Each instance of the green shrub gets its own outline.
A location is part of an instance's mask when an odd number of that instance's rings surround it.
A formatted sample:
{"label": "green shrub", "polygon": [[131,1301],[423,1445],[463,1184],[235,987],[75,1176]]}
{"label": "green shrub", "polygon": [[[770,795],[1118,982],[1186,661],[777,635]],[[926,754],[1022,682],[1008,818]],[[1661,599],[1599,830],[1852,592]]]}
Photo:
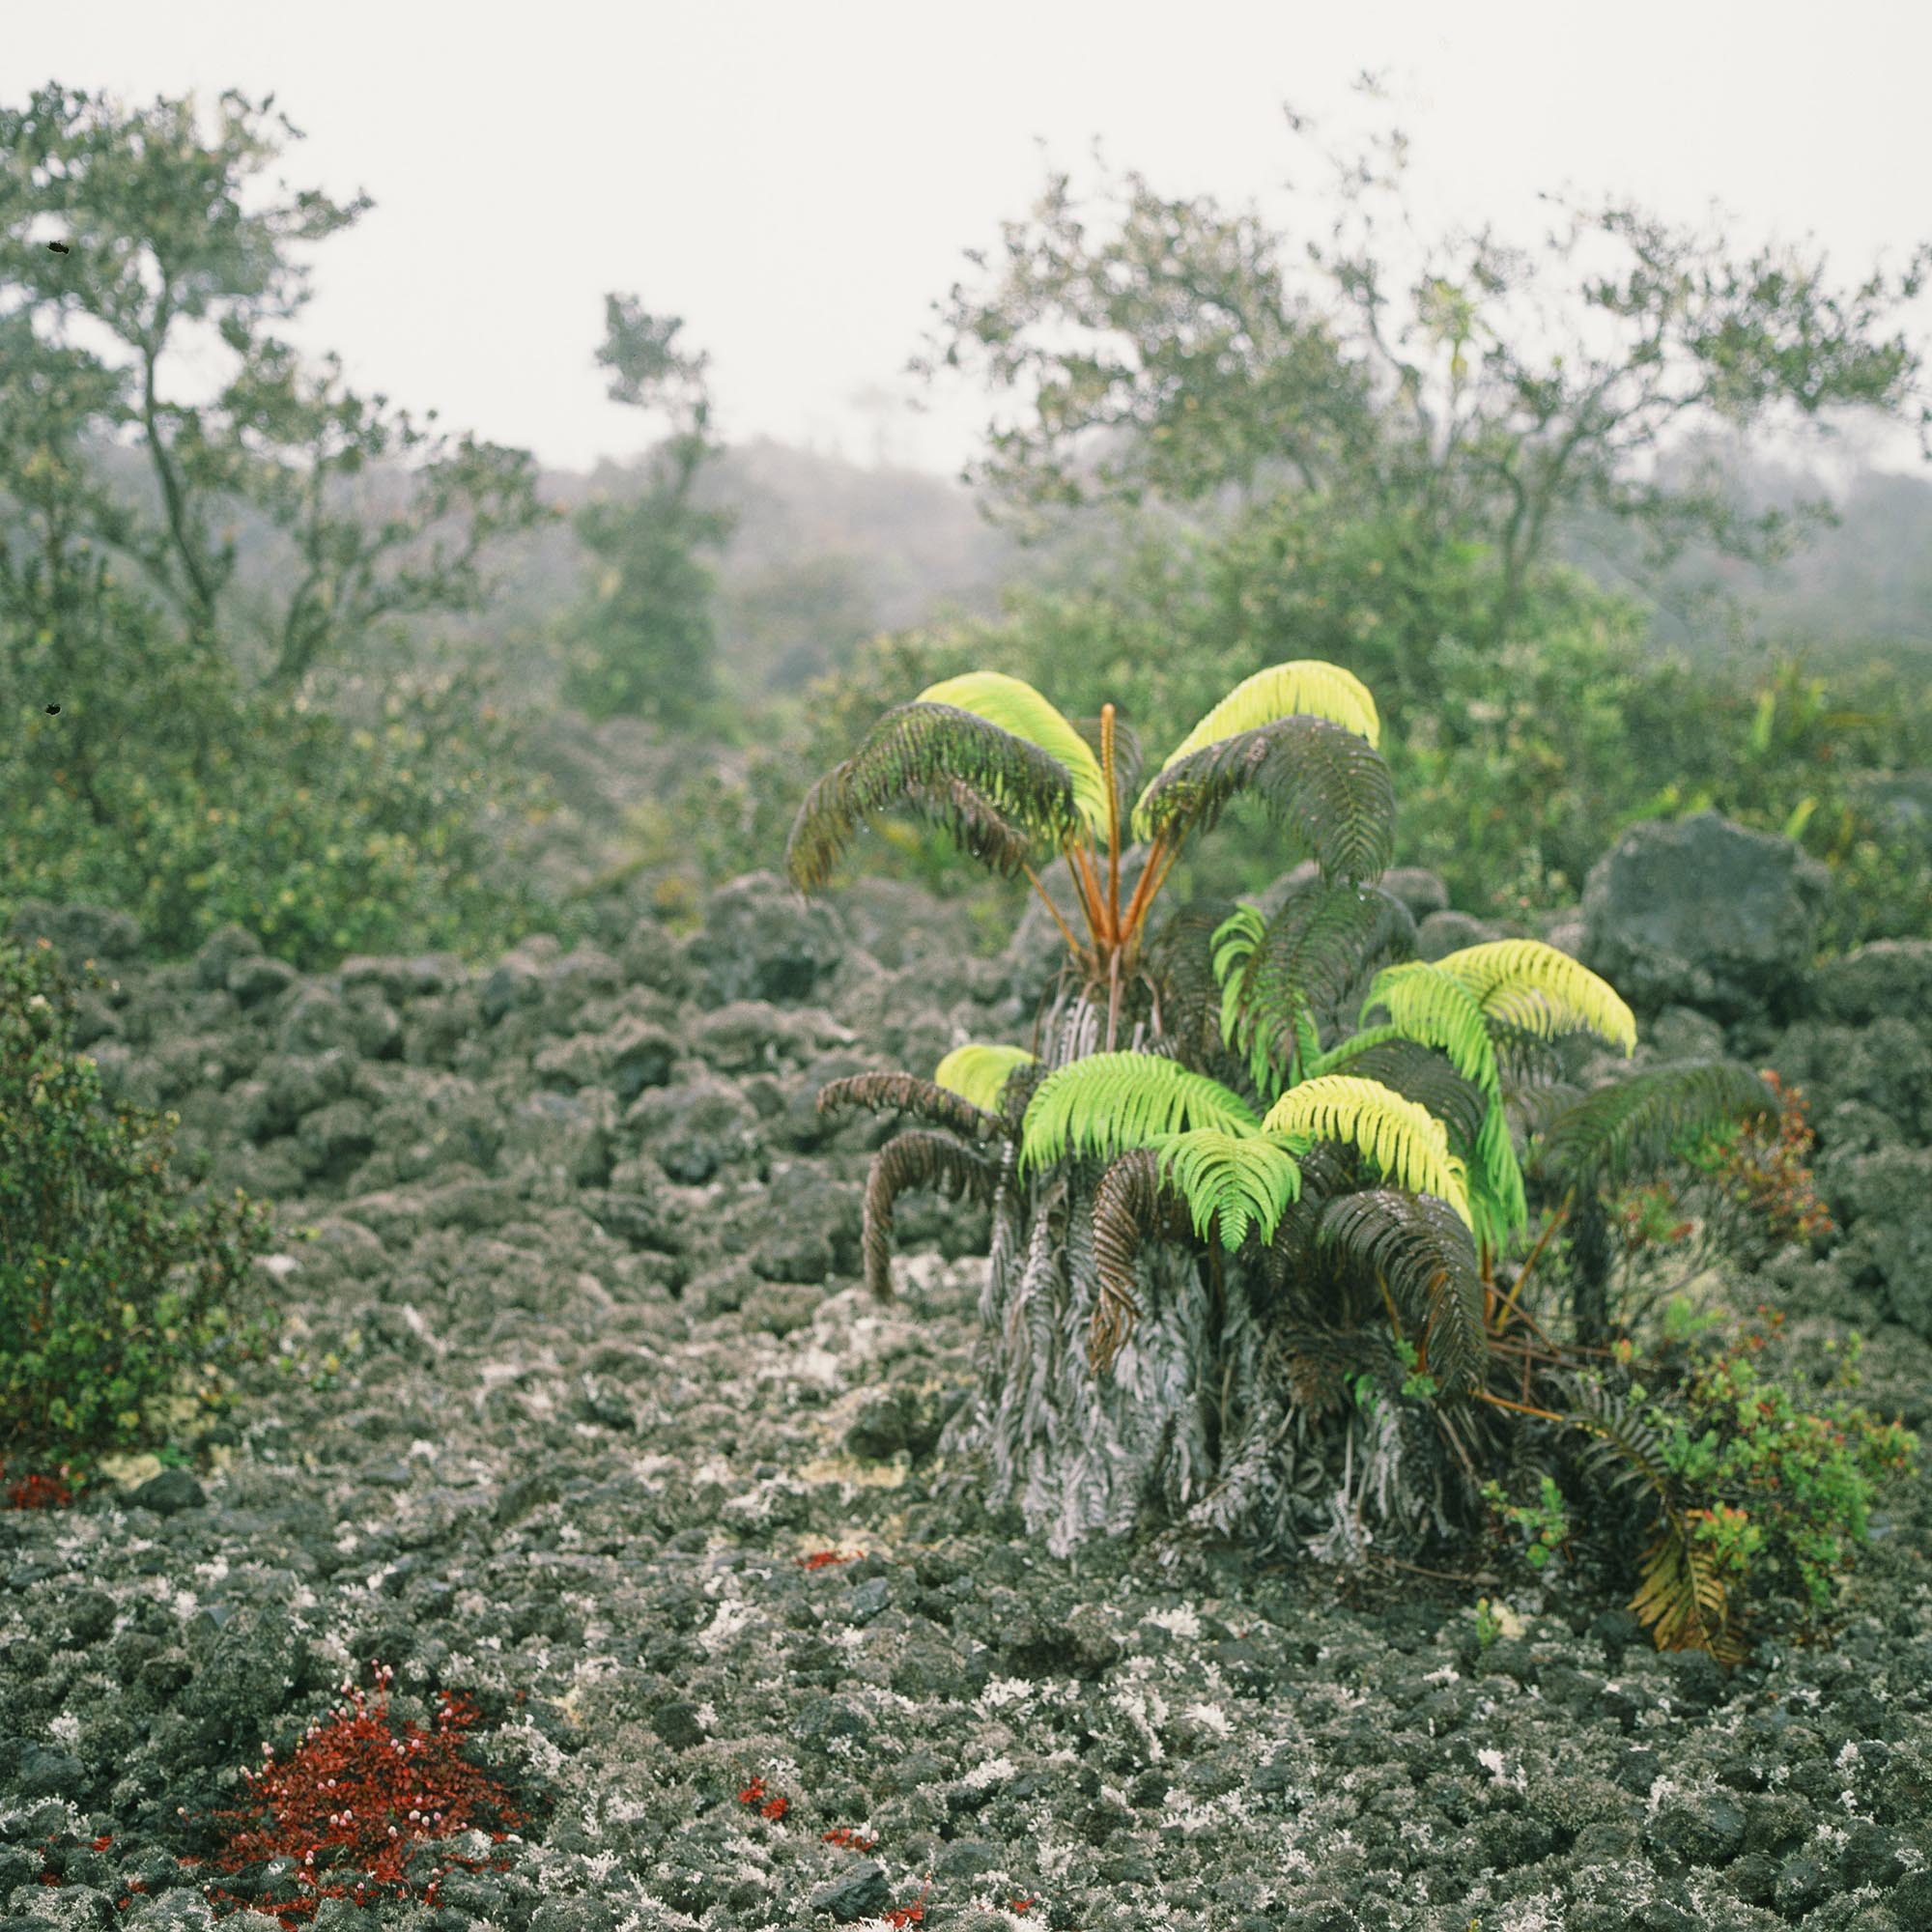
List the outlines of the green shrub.
{"label": "green shrub", "polygon": [[8,897],[100,903],[131,913],[157,957],[183,956],[224,923],[247,926],[270,952],[307,971],[328,967],[350,952],[446,949],[473,958],[498,952],[537,925],[565,934],[569,919],[501,860],[548,807],[542,785],[520,777],[508,723],[473,701],[446,676],[398,681],[366,705],[366,724],[310,703],[243,696],[221,680],[193,692],[207,743],[184,747],[134,719],[115,720],[114,756],[91,755],[93,720],[86,698],[50,717],[36,703],[17,708],[21,728],[0,759],[0,907]]}
{"label": "green shrub", "polygon": [[270,1243],[269,1209],[238,1194],[233,1202],[188,1205],[168,1174],[175,1117],[105,1105],[96,1064],[71,1049],[74,992],[43,941],[29,949],[0,943],[0,1459],[64,1460],[80,1464],[100,1452],[187,1441],[190,1422],[218,1410],[226,1400],[223,1369],[261,1340],[251,1264]]}

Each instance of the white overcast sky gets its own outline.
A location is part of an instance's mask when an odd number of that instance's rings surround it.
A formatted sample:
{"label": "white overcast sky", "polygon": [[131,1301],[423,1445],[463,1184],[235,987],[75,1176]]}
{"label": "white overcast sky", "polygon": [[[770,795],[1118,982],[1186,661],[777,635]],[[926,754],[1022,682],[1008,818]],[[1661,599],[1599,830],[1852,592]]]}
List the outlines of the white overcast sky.
{"label": "white overcast sky", "polygon": [[1385,72],[1431,212],[1535,236],[1535,188],[1626,194],[1688,221],[1720,210],[1739,243],[1814,238],[1848,276],[1932,235],[1932,150],[1923,97],[1932,67],[1932,7],[1923,0],[1664,0],[1605,5],[1429,0],[0,0],[0,97],[12,103],[48,78],[143,102],[159,93],[270,90],[306,136],[284,162],[291,183],[375,197],[373,213],[315,253],[316,292],[300,339],[343,354],[352,382],[569,468],[638,452],[655,434],[648,420],[607,401],[593,359],[607,290],[683,315],[692,346],[708,349],[722,429],[952,469],[971,453],[986,400],[952,391],[922,416],[861,402],[864,391],[914,392],[902,371],[970,246],[994,243],[1000,219],[1024,213],[1051,162],[1082,170],[1094,141],[1162,189],[1276,207],[1293,156],[1281,107],[1346,118],[1356,74]]}

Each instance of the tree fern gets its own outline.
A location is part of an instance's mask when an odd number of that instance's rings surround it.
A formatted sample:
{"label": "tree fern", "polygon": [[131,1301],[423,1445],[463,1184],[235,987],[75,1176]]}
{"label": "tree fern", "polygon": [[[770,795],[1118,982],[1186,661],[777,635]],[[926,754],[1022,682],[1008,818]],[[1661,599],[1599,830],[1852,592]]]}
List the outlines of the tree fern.
{"label": "tree fern", "polygon": [[1222,1038],[1217,1021],[1220,994],[1214,964],[1214,944],[1232,909],[1226,900],[1189,904],[1166,919],[1143,954],[1142,968],[1152,993],[1157,1033],[1174,1043],[1182,1059],[1199,1066],[1218,1049]]}
{"label": "tree fern", "polygon": [[1217,1238],[1230,1253],[1239,1248],[1251,1228],[1258,1228],[1264,1239],[1271,1238],[1283,1212],[1299,1195],[1299,1170],[1295,1155],[1306,1149],[1306,1136],[1297,1145],[1287,1138],[1252,1132],[1231,1133],[1213,1128],[1196,1128],[1186,1132],[1157,1135],[1151,1144],[1160,1158],[1162,1176],[1185,1201],[1197,1234],[1205,1239]]}
{"label": "tree fern", "polygon": [[1004,876],[1016,873],[1031,856],[1049,855],[1080,829],[1088,801],[1066,765],[1037,743],[963,707],[917,700],[886,713],[851,757],[812,786],[797,814],[787,844],[786,872],[799,891],[812,892],[824,886],[859,828],[886,811],[901,808],[948,832],[963,850]]}
{"label": "tree fern", "polygon": [[894,1205],[897,1194],[912,1188],[928,1188],[952,1198],[990,1201],[998,1180],[998,1169],[984,1157],[945,1135],[914,1129],[896,1136],[877,1152],[868,1174],[865,1192],[862,1247],[868,1291],[881,1302],[893,1302],[890,1264],[893,1247]]}
{"label": "tree fern", "polygon": [[1387,1177],[1404,1188],[1434,1193],[1447,1202],[1466,1223],[1471,1218],[1463,1164],[1449,1151],[1444,1125],[1420,1105],[1373,1081],[1343,1074],[1328,1074],[1304,1082],[1286,1093],[1272,1106],[1262,1123],[1264,1132],[1285,1135],[1307,1134],[1352,1143]]}
{"label": "tree fern", "polygon": [[1414,923],[1405,904],[1375,887],[1316,885],[1292,895],[1264,925],[1254,908],[1240,908],[1217,936],[1216,968],[1221,977],[1223,1039],[1246,1054],[1256,1090],[1269,1097],[1320,1053],[1314,1014],[1332,1010],[1370,961],[1392,948],[1412,948]]}
{"label": "tree fern", "polygon": [[972,1042],[953,1049],[943,1058],[933,1075],[934,1084],[955,1094],[986,1114],[998,1114],[1009,1079],[1018,1069],[1036,1064],[1034,1054],[1009,1045]]}
{"label": "tree fern", "polygon": [[1254,1134],[1261,1126],[1248,1104],[1228,1088],[1169,1059],[1147,1053],[1121,1052],[1090,1055],[1053,1071],[1037,1088],[1025,1113],[1022,1160],[1030,1166],[1046,1166],[1070,1152],[1108,1156],[1151,1144],[1156,1136],[1201,1126]]}
{"label": "tree fern", "polygon": [[1780,1109],[1776,1094],[1755,1071],[1734,1061],[1702,1061],[1649,1071],[1589,1093],[1551,1120],[1541,1141],[1540,1160],[1564,1181],[1587,1187],[1615,1187],[1662,1164],[1682,1144],[1737,1122],[1776,1117]]}
{"label": "tree fern", "polygon": [[916,703],[953,707],[976,715],[1008,733],[1038,747],[1068,773],[1079,810],[1092,836],[1103,841],[1109,821],[1105,779],[1093,747],[1043,695],[1022,680],[997,672],[970,672],[930,686],[917,696]]}
{"label": "tree fern", "polygon": [[1378,878],[1393,857],[1394,797],[1389,769],[1377,751],[1356,733],[1321,718],[1294,716],[1211,743],[1166,767],[1142,795],[1134,813],[1134,833],[1142,839],[1161,836],[1173,846],[1198,831],[1211,828],[1228,805],[1243,794],[1255,795],[1272,818],[1308,848],[1326,881]]}
{"label": "tree fern", "polygon": [[1350,671],[1321,660],[1305,660],[1279,664],[1249,676],[1208,711],[1163,762],[1164,771],[1212,743],[1297,714],[1321,718],[1362,735],[1372,747],[1379,742],[1379,722],[1372,694]]}
{"label": "tree fern", "polygon": [[1419,1314],[1431,1375],[1444,1394],[1466,1390],[1479,1382],[1489,1349],[1484,1318],[1484,1285],[1468,1229],[1448,1205],[1431,1195],[1374,1188],[1327,1203],[1319,1220],[1318,1244],[1334,1262],[1369,1270],[1385,1286],[1395,1304]]}
{"label": "tree fern", "polygon": [[816,1104],[818,1113],[827,1114],[853,1107],[916,1114],[965,1138],[985,1141],[1005,1132],[1004,1123],[994,1113],[976,1105],[956,1092],[904,1072],[872,1072],[836,1079],[820,1089]]}
{"label": "tree fern", "polygon": [[1580,1029],[1592,1032],[1629,1054],[1635,1048],[1635,1021],[1629,1007],[1607,982],[1568,955],[1542,941],[1507,938],[1463,949],[1435,961],[1437,970],[1448,974],[1469,989],[1485,1015],[1548,1036]]}

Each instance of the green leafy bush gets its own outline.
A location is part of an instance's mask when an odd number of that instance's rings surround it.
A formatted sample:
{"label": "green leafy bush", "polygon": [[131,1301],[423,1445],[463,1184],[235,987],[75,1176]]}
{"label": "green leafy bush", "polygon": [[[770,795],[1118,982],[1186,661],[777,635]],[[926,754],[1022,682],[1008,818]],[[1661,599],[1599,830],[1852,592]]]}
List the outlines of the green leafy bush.
{"label": "green leafy bush", "polygon": [[[502,949],[538,924],[560,933],[568,917],[502,863],[548,806],[542,784],[519,776],[511,726],[445,674],[396,680],[379,693],[343,692],[345,712],[360,700],[366,723],[323,707],[322,699],[243,695],[225,677],[148,684],[137,707],[71,697],[55,717],[31,700],[26,678],[0,681],[19,728],[0,752],[0,906],[10,897],[103,903],[132,914],[157,956],[182,956],[224,923],[247,926],[270,952],[308,971],[332,965],[348,952],[443,948],[475,958]],[[179,741],[184,710],[197,727],[190,742]]]}
{"label": "green leafy bush", "polygon": [[244,1198],[189,1206],[169,1175],[174,1117],[105,1105],[96,1064],[71,1049],[74,994],[44,941],[29,949],[0,943],[0,1459],[59,1457],[77,1464],[101,1452],[181,1440],[225,1401],[223,1369],[260,1341],[251,1264],[269,1244],[269,1209]]}

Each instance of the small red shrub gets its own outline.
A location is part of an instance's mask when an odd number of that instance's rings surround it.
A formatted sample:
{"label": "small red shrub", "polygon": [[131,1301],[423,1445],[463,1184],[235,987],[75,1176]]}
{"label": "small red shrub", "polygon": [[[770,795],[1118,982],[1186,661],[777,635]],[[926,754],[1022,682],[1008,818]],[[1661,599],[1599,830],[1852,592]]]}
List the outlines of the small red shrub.
{"label": "small red shrub", "polygon": [[68,1507],[73,1500],[72,1492],[63,1478],[66,1472],[64,1467],[60,1474],[52,1475],[37,1472],[30,1472],[9,1483],[5,1492],[7,1508],[16,1510]]}
{"label": "small red shrub", "polygon": [[465,1734],[477,1720],[474,1706],[459,1695],[443,1692],[433,1730],[390,1719],[386,1696],[393,1671],[376,1666],[378,1691],[373,1703],[357,1689],[327,1721],[310,1726],[293,1757],[281,1764],[266,1743],[260,1771],[244,1769],[248,1802],[217,1816],[231,1828],[227,1843],[213,1862],[226,1874],[277,1858],[295,1861],[289,1896],[244,1901],[216,1885],[208,1889],[212,1901],[247,1907],[293,1928],[313,1915],[324,1898],[341,1897],[362,1906],[385,1897],[420,1896],[433,1906],[439,1878],[451,1867],[477,1869],[492,1861],[448,1854],[424,1886],[405,1871],[417,1849],[478,1828],[498,1843],[527,1821],[505,1787],[464,1756]]}

